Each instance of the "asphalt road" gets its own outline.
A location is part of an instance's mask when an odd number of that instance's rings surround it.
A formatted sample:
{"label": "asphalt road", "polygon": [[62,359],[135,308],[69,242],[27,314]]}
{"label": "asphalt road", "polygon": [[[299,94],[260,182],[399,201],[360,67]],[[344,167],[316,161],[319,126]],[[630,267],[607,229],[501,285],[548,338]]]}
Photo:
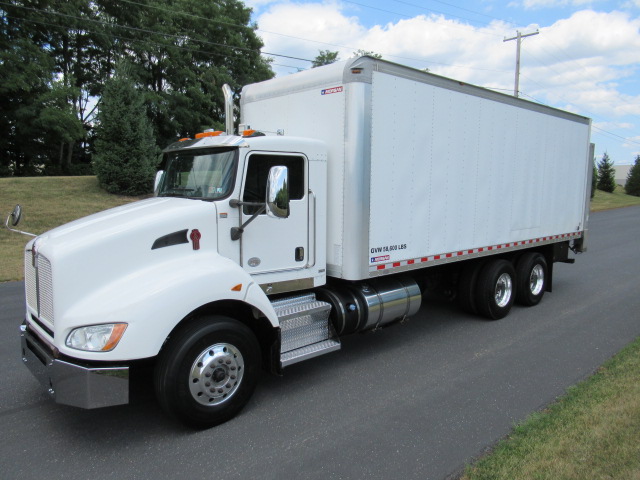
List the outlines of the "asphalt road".
{"label": "asphalt road", "polygon": [[25,480],[48,478],[83,479],[211,478],[222,479],[444,479],[455,475],[469,462],[510,431],[513,424],[549,404],[640,334],[640,208],[634,207],[591,215],[589,252],[578,257],[575,265],[556,265],[554,292],[545,296],[540,306],[529,308],[515,307],[506,319],[492,323],[466,315],[447,304],[427,303],[411,321],[378,332],[346,337],[341,351],[287,368],[285,377],[264,377],[248,407],[235,419],[211,430],[193,432],[165,418],[144,383],[132,405],[88,411],[53,404],[20,361],[18,328],[23,315],[22,283],[0,284],[0,478]]}

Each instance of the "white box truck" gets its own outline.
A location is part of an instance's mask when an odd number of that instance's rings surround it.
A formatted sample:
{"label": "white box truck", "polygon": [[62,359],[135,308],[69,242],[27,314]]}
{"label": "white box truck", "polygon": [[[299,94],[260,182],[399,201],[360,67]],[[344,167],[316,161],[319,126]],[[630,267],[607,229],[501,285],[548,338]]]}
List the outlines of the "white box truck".
{"label": "white box truck", "polygon": [[426,290],[440,290],[457,299],[464,309],[493,320],[507,316],[514,301],[533,306],[551,289],[554,262],[572,262],[568,251],[585,251],[592,162],[590,119],[374,58],[362,57],[244,87],[241,97],[241,130],[234,136],[231,94],[227,86],[227,133],[209,131],[172,144],[165,151],[153,198],[86,217],[43,234],[28,243],[25,252],[26,316],[21,328],[22,359],[58,403],[90,408],[128,403],[130,372],[142,364],[152,365],[156,395],[165,410],[187,424],[205,428],[230,419],[247,403],[262,370],[280,374],[291,364],[339,349],[341,336],[380,328],[417,313]]}

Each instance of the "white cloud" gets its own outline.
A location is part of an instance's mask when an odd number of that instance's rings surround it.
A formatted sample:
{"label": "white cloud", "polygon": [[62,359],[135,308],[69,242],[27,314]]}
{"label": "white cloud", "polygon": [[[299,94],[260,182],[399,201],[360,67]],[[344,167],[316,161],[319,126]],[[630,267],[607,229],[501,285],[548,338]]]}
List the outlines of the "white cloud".
{"label": "white cloud", "polygon": [[[512,26],[497,20],[483,27],[472,26],[440,15],[422,15],[366,29],[356,17],[345,15],[341,3],[283,3],[269,5],[258,19],[259,31],[265,42],[265,51],[312,59],[322,50],[338,51],[342,59],[348,58],[357,48],[379,53],[388,60],[422,69],[426,67],[434,73],[509,93],[513,90],[516,42],[503,42],[505,36],[510,37],[515,33]],[[616,134],[625,137],[640,131],[637,117],[640,113],[640,93],[636,79],[640,71],[640,16],[618,11],[606,12],[583,10],[547,26],[530,25],[521,27],[521,31],[528,32],[540,28],[540,34],[523,40],[520,90],[539,101],[585,115],[607,123]],[[275,63],[295,64],[290,60],[276,58]],[[280,75],[294,70],[275,67]],[[297,62],[301,68],[310,68],[309,62]],[[637,144],[628,143],[625,148],[637,150]],[[598,138],[600,145],[606,148],[606,143]]]}

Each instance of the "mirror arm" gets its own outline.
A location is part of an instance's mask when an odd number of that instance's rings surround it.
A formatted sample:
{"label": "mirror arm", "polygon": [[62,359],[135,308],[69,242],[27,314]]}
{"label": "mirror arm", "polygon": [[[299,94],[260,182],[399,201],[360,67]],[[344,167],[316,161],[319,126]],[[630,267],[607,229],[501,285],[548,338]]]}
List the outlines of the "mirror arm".
{"label": "mirror arm", "polygon": [[258,202],[245,202],[235,199],[231,199],[229,202],[229,206],[233,208],[237,208],[240,206],[251,206],[256,207],[265,206],[266,209],[266,204]]}
{"label": "mirror arm", "polygon": [[23,234],[29,236],[36,237],[37,235],[19,230],[9,227],[9,219],[13,216],[10,214],[7,218],[6,222],[5,223],[5,227],[9,230],[13,232]]}
{"label": "mirror arm", "polygon": [[231,207],[244,206],[242,205],[260,207],[246,222],[239,227],[233,227],[230,232],[232,240],[236,240],[240,239],[244,231],[245,227],[266,210],[266,204],[262,203],[241,202],[232,198],[229,203]]}

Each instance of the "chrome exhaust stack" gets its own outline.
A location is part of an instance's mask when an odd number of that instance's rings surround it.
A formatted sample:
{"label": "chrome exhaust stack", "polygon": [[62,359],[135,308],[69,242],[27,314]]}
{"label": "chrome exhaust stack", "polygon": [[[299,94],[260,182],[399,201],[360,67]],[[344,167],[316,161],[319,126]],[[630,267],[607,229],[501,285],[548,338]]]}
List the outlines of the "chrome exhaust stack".
{"label": "chrome exhaust stack", "polygon": [[233,113],[234,109],[233,98],[233,92],[228,84],[224,84],[222,88],[224,96],[225,102],[225,126],[227,135],[234,135],[234,117]]}

